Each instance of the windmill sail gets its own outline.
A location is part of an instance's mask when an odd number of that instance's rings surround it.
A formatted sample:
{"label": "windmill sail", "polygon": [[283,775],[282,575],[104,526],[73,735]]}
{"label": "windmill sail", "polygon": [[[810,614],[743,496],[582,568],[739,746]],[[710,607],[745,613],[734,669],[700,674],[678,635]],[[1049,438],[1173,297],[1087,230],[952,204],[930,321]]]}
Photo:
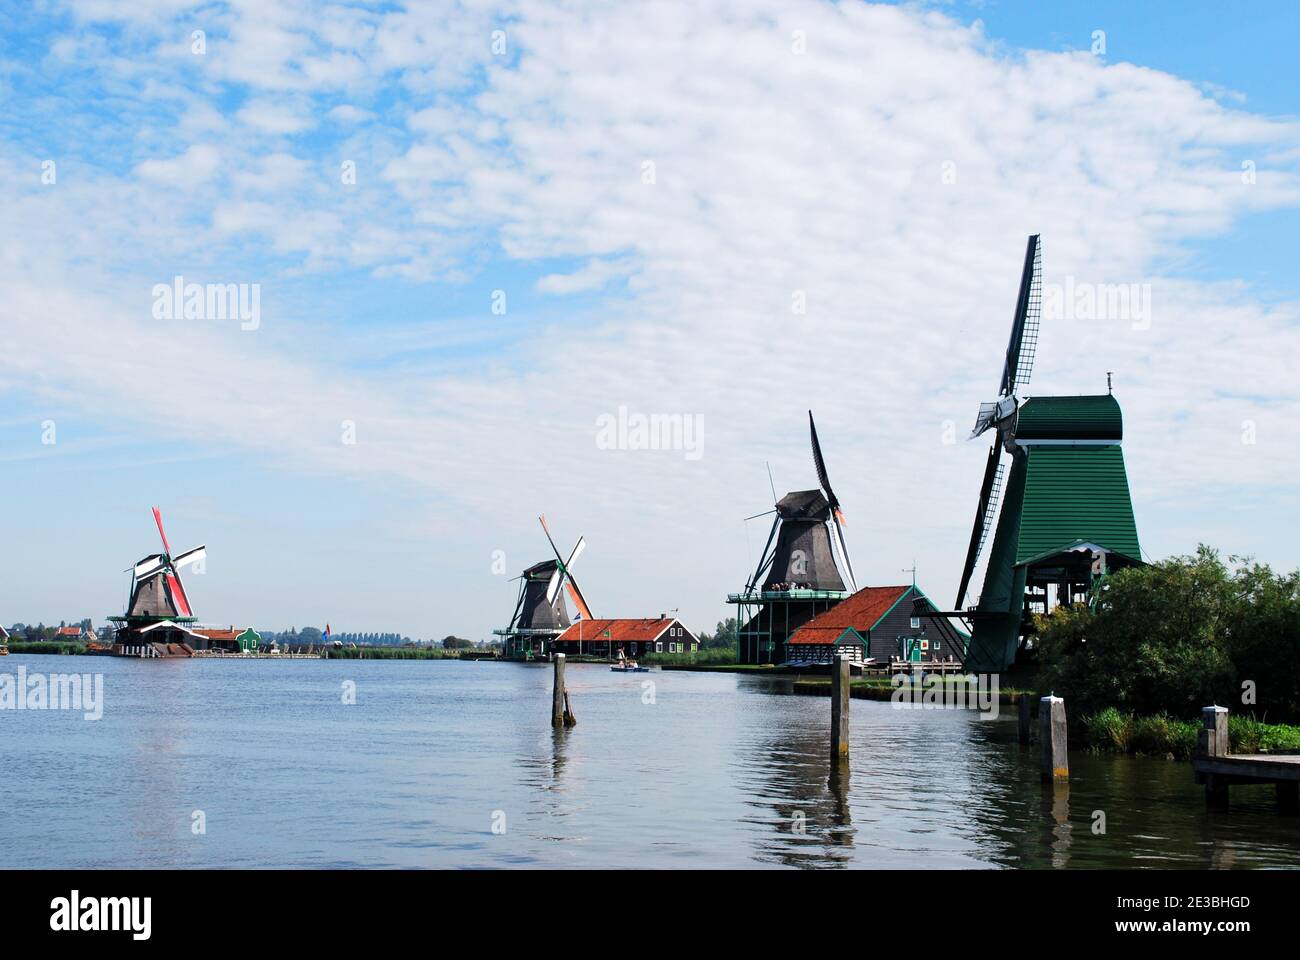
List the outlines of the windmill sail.
{"label": "windmill sail", "polygon": [[968,588],[996,508],[997,495],[1003,471],[999,445],[995,442],[989,452],[978,504],[956,602],[955,609],[961,610]]}
{"label": "windmill sail", "polygon": [[1016,308],[999,391],[1001,396],[1012,396],[1030,380],[1036,348],[1041,307],[1041,253],[1038,235],[1031,235],[1028,240]]}
{"label": "windmill sail", "polygon": [[857,589],[842,528],[845,522],[838,499],[831,488],[811,409],[809,411],[810,434],[815,467],[821,487],[824,491],[831,511],[836,542],[847,573],[851,589],[856,593]]}

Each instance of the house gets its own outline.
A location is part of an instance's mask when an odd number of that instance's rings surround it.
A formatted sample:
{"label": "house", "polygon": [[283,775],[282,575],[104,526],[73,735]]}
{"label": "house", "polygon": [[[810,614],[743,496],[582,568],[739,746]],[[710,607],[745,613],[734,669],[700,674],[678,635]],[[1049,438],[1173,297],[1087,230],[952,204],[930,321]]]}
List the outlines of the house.
{"label": "house", "polygon": [[94,641],[98,639],[92,628],[77,626],[64,626],[56,629],[54,639],[61,642],[85,642]]}
{"label": "house", "polygon": [[0,624],[0,643],[6,642],[10,639],[10,635],[8,631]]}
{"label": "house", "polygon": [[787,662],[793,664],[829,664],[837,653],[858,661],[873,660],[883,666],[896,659],[918,662],[952,661],[959,664],[964,662],[967,636],[945,620],[919,616],[919,612],[938,610],[927,596],[914,585],[863,588],[828,610],[812,618],[792,633],[786,642]]}
{"label": "house", "polygon": [[195,650],[218,650],[230,653],[257,653],[261,644],[261,636],[251,628],[232,628],[195,628],[191,643]]}
{"label": "house", "polygon": [[626,656],[633,657],[654,653],[692,653],[699,650],[699,638],[675,618],[662,614],[656,618],[622,619],[579,619],[566,629],[552,644],[552,651],[572,655],[584,655],[614,658],[621,649]]}

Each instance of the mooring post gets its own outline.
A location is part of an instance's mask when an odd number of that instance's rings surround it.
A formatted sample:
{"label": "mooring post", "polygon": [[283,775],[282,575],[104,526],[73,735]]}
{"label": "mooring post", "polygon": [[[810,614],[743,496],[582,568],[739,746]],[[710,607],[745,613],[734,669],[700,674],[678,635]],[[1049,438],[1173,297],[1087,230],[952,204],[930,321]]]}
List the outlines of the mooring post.
{"label": "mooring post", "polygon": [[1029,745],[1031,741],[1031,721],[1032,699],[1028,694],[1021,694],[1018,701],[1019,743],[1023,745]]}
{"label": "mooring post", "polygon": [[831,713],[831,755],[832,763],[838,763],[848,758],[850,725],[849,716],[850,686],[850,660],[842,655],[836,655],[833,660],[832,668]]}
{"label": "mooring post", "polygon": [[556,653],[553,657],[553,668],[554,674],[552,710],[551,723],[553,727],[565,726],[566,701],[565,682],[565,653]]}
{"label": "mooring post", "polygon": [[[1228,725],[1229,712],[1227,708],[1215,705],[1202,708],[1202,727],[1198,740],[1198,753],[1204,757],[1216,757],[1227,756],[1230,751],[1230,745]],[[1227,781],[1222,777],[1213,773],[1206,773],[1204,777],[1207,807],[1223,810],[1228,808],[1229,802]]]}
{"label": "mooring post", "polygon": [[1052,695],[1041,698],[1039,712],[1041,760],[1041,770],[1043,782],[1069,779],[1066,712],[1063,699]]}

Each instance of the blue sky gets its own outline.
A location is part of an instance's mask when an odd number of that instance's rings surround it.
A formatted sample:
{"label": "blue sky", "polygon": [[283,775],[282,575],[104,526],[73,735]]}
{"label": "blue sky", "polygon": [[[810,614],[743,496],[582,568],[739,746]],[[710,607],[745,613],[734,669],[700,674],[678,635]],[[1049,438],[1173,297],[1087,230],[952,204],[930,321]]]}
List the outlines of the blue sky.
{"label": "blue sky", "polygon": [[[198,4],[153,0],[124,7],[80,0],[0,12],[0,277],[8,291],[0,336],[0,454],[7,500],[0,621],[102,618],[119,610],[127,565],[156,546],[149,506],[161,505],[175,544],[208,543],[208,570],[189,587],[199,616],[212,622],[485,637],[510,615],[517,571],[547,555],[535,517],[545,511],[560,541],[588,538],[579,578],[597,615],[644,616],[675,608],[698,629],[728,614],[722,597],[743,585],[767,530],[741,520],[768,507],[767,461],[781,490],[814,486],[804,418],[814,408],[860,582],[900,582],[914,559],[931,596],[954,592],[985,451],[960,439],[997,378],[1025,234],[1042,232],[1047,282],[1147,284],[1154,316],[1046,321],[1033,387],[1046,393],[1099,391],[1111,369],[1126,413],[1126,454],[1144,550],[1152,557],[1191,551],[1199,541],[1295,568],[1300,276],[1291,254],[1300,199],[1299,19],[1284,4],[1252,6],[1249,16],[1209,4],[742,4],[593,7],[528,3],[358,7],[284,2]],[[179,275],[198,283],[258,284],[262,314],[256,331],[225,320],[157,320],[152,288]],[[700,418],[703,452],[601,449],[595,424],[619,409]],[[1093,30],[1105,31],[1106,55],[1092,54]]]}

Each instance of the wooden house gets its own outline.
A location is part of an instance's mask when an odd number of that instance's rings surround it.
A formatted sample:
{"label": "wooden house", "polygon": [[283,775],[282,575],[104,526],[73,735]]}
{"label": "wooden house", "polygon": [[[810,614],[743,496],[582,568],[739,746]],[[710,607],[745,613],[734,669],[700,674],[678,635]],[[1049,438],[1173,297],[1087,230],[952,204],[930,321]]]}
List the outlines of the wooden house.
{"label": "wooden house", "polygon": [[898,659],[921,663],[943,661],[964,663],[967,637],[945,620],[918,616],[916,600],[924,611],[938,610],[924,593],[912,585],[863,588],[828,610],[812,618],[792,633],[786,641],[786,662],[795,665],[829,664],[837,653],[856,661],[873,662],[883,667]]}
{"label": "wooden house", "polygon": [[580,655],[615,658],[620,650],[629,658],[658,653],[692,653],[699,650],[700,640],[676,618],[662,614],[656,618],[610,619],[579,619],[567,628],[552,644],[553,652],[564,653],[568,656]]}

